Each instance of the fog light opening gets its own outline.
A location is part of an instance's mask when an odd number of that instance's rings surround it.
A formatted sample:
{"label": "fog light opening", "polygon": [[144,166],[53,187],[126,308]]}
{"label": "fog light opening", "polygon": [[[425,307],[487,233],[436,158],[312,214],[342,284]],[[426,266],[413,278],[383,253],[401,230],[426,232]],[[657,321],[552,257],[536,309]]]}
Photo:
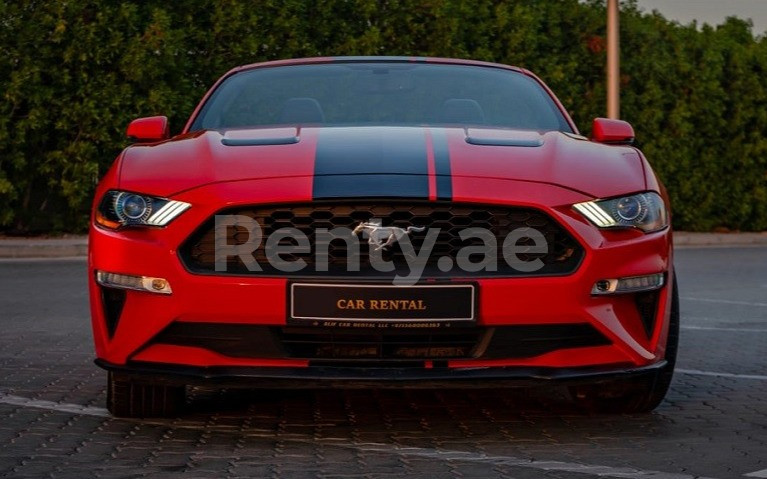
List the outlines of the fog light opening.
{"label": "fog light opening", "polygon": [[605,279],[599,280],[593,285],[591,295],[597,295],[618,294],[651,291],[661,288],[665,283],[665,277],[664,273],[657,273],[649,275],[612,279]]}
{"label": "fog light opening", "polygon": [[108,287],[141,291],[159,294],[171,294],[172,290],[168,281],[163,278],[129,275],[100,271],[96,271],[96,279],[97,283],[103,286]]}

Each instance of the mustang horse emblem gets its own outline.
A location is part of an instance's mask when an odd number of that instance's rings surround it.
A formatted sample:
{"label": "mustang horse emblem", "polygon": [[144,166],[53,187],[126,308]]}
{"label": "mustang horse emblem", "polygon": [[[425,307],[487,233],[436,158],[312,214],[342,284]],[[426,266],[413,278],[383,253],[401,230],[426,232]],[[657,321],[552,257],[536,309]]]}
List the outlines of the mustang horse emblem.
{"label": "mustang horse emblem", "polygon": [[420,232],[425,231],[425,227],[410,226],[406,228],[392,227],[383,227],[380,221],[373,221],[369,222],[362,222],[353,229],[353,234],[358,235],[361,233],[368,233],[368,244],[377,251],[388,247],[413,232]]}

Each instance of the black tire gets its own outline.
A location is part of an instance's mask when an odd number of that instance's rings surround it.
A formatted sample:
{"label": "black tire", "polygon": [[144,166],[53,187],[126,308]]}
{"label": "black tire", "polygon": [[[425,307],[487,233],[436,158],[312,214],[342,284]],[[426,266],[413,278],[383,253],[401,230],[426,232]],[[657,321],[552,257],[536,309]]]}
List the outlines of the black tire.
{"label": "black tire", "polygon": [[109,372],[107,390],[107,408],[112,415],[116,417],[134,418],[149,417],[175,417],[182,409],[186,400],[185,386],[159,384],[133,378],[117,373]]}
{"label": "black tire", "polygon": [[679,336],[679,324],[680,320],[679,299],[676,276],[672,283],[672,299],[669,328],[665,357],[666,365],[653,373],[641,378],[631,378],[614,380],[606,383],[571,387],[570,392],[576,404],[591,412],[624,413],[639,413],[650,412],[660,405],[667,393],[671,383],[677,356]]}

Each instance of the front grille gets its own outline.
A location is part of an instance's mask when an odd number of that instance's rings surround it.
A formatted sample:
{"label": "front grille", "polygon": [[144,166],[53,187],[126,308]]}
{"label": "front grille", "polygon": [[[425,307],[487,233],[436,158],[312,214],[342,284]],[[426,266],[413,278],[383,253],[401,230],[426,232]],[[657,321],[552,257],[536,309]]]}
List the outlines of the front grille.
{"label": "front grille", "polygon": [[419,328],[415,330],[361,331],[357,328],[289,327],[234,324],[174,322],[153,338],[150,344],[166,344],[204,348],[229,357],[252,358],[290,358],[315,360],[324,364],[336,362],[363,367],[375,360],[379,365],[382,360],[401,364],[421,360],[442,360],[466,358],[500,359],[533,357],[562,349],[607,345],[611,342],[589,324],[518,325],[493,327]]}
{"label": "front grille", "polygon": [[[416,255],[420,252],[429,229],[440,228],[431,254],[424,264],[423,277],[547,275],[571,274],[578,266],[583,256],[583,250],[576,240],[545,213],[531,208],[490,206],[436,202],[337,203],[314,202],[310,204],[266,205],[229,209],[218,214],[246,216],[257,221],[265,238],[284,228],[291,228],[299,231],[308,238],[311,250],[280,255],[286,261],[306,261],[306,267],[289,273],[273,266],[266,256],[264,239],[252,255],[260,271],[250,271],[239,256],[233,255],[226,258],[225,269],[218,272],[215,267],[216,249],[215,220],[211,218],[183,244],[179,251],[180,258],[189,270],[194,273],[279,275],[284,276],[391,276],[409,271],[408,258],[413,265],[416,256],[407,257],[399,241],[375,254],[382,254],[381,259],[393,265],[393,271],[380,272],[371,265],[371,250],[366,239],[360,239],[350,233],[359,223],[379,219],[383,225],[406,229],[410,226],[427,227],[427,231],[412,231],[409,236]],[[520,228],[523,233],[535,229],[545,238],[547,246],[545,252],[533,252],[534,240],[522,233],[517,242],[517,258],[524,262],[540,260],[542,266],[534,271],[522,271],[509,265],[504,257],[502,247],[507,236]],[[494,240],[498,247],[495,255],[489,259],[497,264],[494,272],[490,268],[477,272],[467,272],[455,265],[460,251],[467,246],[481,246]],[[243,226],[231,226],[226,229],[226,244],[242,244],[248,241],[249,232]],[[469,228],[481,228],[492,233],[490,238],[461,238],[460,233]],[[483,254],[474,253],[466,258],[474,264],[487,259]],[[327,251],[327,269],[317,261],[318,252]],[[337,228],[346,228],[334,236],[321,234],[321,230],[331,231]],[[284,237],[278,244],[297,245],[294,240]],[[445,270],[442,258],[449,258],[453,268]],[[359,264],[359,271],[350,271],[347,264]]]}
{"label": "front grille", "polygon": [[352,330],[330,329],[319,331],[314,328],[283,328],[279,338],[288,356],[313,359],[401,359],[405,360],[422,359],[447,359],[472,357],[479,344],[483,333],[479,328],[433,329],[422,331],[380,331],[362,332],[357,329]]}

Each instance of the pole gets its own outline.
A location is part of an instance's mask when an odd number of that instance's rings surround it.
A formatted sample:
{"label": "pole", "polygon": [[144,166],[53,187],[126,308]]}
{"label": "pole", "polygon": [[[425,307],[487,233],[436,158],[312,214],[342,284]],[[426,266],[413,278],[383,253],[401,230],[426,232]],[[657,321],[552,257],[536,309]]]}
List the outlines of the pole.
{"label": "pole", "polygon": [[619,0],[607,0],[607,118],[620,119],[620,105],[619,82],[620,73],[619,60]]}

